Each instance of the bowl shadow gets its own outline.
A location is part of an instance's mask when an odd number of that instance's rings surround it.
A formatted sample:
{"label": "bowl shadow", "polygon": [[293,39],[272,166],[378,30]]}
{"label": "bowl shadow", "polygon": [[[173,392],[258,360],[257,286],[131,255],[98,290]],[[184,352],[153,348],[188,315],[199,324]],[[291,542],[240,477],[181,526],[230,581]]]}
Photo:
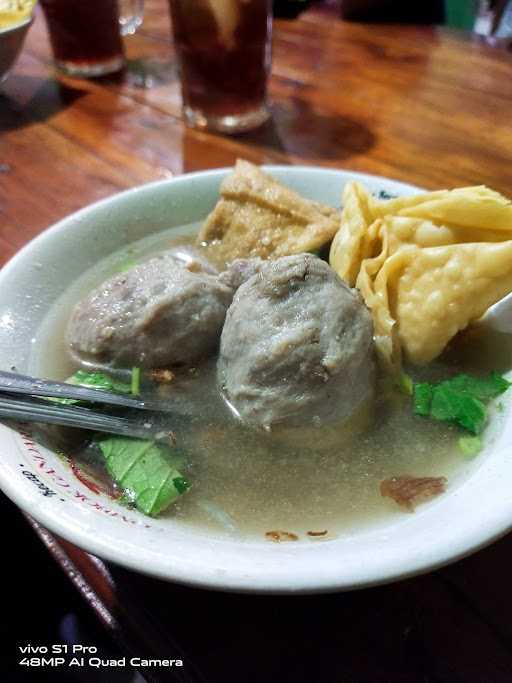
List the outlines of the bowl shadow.
{"label": "bowl shadow", "polygon": [[[86,90],[73,87],[51,78],[42,81],[38,78],[24,75],[17,75],[14,84],[9,88],[9,82],[0,94],[0,131],[22,129],[35,123],[43,122],[70,106],[83,96],[87,94]],[[16,94],[32,93],[27,99],[16,97],[9,93],[15,89]]]}

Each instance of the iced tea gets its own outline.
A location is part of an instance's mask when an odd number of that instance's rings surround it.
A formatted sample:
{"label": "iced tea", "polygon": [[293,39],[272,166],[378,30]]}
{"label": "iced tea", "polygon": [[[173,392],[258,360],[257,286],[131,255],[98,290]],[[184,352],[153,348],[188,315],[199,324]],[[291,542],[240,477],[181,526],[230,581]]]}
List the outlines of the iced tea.
{"label": "iced tea", "polygon": [[129,30],[122,30],[118,0],[41,0],[42,5],[48,27],[50,40],[56,64],[62,70],[72,75],[89,76],[101,75],[119,70],[124,64],[125,59],[121,33],[133,32],[142,19],[142,1],[129,3],[133,13],[122,24],[131,23]]}
{"label": "iced tea", "polygon": [[266,96],[271,57],[270,49],[271,27],[271,0],[169,0],[174,36],[180,67],[184,112],[187,122],[195,127],[206,127],[227,132],[237,132],[256,127],[268,118]]}

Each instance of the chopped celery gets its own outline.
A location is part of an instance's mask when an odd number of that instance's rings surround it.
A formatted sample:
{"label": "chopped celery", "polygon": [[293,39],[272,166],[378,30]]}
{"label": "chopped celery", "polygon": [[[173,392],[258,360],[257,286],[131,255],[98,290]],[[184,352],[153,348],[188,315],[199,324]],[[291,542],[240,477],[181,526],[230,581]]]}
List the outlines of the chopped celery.
{"label": "chopped celery", "polygon": [[405,373],[401,373],[399,380],[399,387],[402,393],[409,395],[413,395],[413,382],[411,377]]}
{"label": "chopped celery", "polygon": [[469,458],[473,457],[481,451],[482,447],[482,441],[480,437],[476,436],[465,436],[459,438],[458,443],[459,448],[463,455]]}
{"label": "chopped celery", "polygon": [[140,395],[140,390],[141,372],[140,367],[132,367],[131,388],[131,393],[134,395]]}

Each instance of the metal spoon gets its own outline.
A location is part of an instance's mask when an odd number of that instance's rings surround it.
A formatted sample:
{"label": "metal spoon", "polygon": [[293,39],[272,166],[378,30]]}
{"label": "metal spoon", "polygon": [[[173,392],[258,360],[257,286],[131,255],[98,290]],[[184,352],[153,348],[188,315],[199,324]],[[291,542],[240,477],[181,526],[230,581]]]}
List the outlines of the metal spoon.
{"label": "metal spoon", "polygon": [[25,422],[37,422],[85,429],[145,439],[167,439],[170,431],[163,430],[159,421],[153,422],[149,416],[146,421],[142,421],[139,416],[135,420],[133,415],[123,416],[117,416],[106,413],[101,413],[86,407],[53,404],[37,398],[27,396],[17,399],[0,394],[0,419],[13,419]]}
{"label": "metal spoon", "polygon": [[490,307],[480,319],[478,323],[497,331],[505,333],[512,333],[512,292]]}
{"label": "metal spoon", "polygon": [[20,394],[37,396],[74,399],[84,401],[124,407],[168,412],[173,411],[168,402],[136,398],[132,396],[110,392],[100,389],[94,389],[83,386],[32,377],[4,371],[0,371],[0,392],[8,394]]}

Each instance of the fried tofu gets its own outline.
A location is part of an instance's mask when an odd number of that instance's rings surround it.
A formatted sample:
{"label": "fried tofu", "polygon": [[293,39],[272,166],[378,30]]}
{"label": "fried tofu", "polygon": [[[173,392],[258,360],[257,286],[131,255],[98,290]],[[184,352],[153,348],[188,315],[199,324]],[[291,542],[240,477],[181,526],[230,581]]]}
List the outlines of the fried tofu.
{"label": "fried tofu", "polygon": [[198,242],[218,245],[219,257],[226,261],[231,261],[237,258],[257,256],[267,258],[316,251],[331,241],[340,224],[340,215],[335,209],[304,198],[275,180],[256,166],[246,161],[238,160],[233,172],[221,184],[221,198],[203,225],[198,237]]}

